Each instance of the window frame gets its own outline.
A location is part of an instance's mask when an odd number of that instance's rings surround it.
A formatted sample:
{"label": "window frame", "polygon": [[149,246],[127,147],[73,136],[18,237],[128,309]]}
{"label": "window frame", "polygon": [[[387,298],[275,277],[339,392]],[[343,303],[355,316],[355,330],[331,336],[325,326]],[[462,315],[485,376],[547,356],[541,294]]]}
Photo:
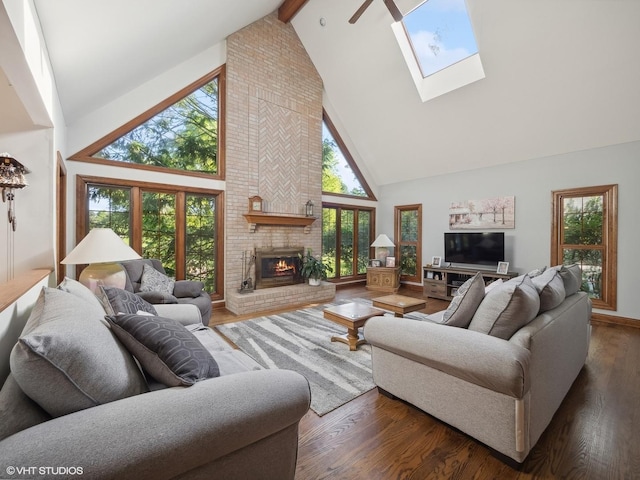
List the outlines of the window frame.
{"label": "window frame", "polygon": [[[225,119],[226,79],[226,65],[223,65],[190,84],[153,107],[142,113],[118,128],[70,157],[69,160],[95,164],[109,165],[140,170],[155,171],[187,176],[219,180],[225,180],[225,136],[226,123]],[[216,174],[189,171],[158,166],[132,163],[93,157],[93,155],[156,115],[213,80],[218,78],[218,141],[217,163],[218,170]]]}
{"label": "window frame", "polygon": [[[184,279],[186,271],[186,222],[185,201],[187,194],[198,194],[216,197],[216,209],[215,213],[216,231],[215,247],[216,263],[215,290],[211,295],[212,301],[223,300],[224,293],[224,191],[204,188],[146,182],[135,180],[76,175],[76,245],[88,234],[89,219],[88,200],[89,186],[95,186],[121,188],[129,188],[131,192],[131,247],[141,255],[142,249],[142,196],[144,191],[149,191],[172,194],[176,195],[176,280]],[[76,272],[78,276],[82,268],[78,266]]]}
{"label": "window frame", "polygon": [[334,125],[325,109],[323,107],[323,113],[322,120],[326,125],[328,129],[349,166],[360,183],[367,196],[359,196],[350,194],[322,191],[323,194],[363,200],[377,200],[373,192],[361,172]]}
{"label": "window frame", "polygon": [[563,263],[563,248],[569,248],[578,249],[586,247],[593,250],[593,244],[563,244],[564,220],[563,202],[565,198],[570,198],[594,196],[603,196],[603,237],[601,246],[602,254],[602,290],[600,299],[592,299],[593,308],[616,311],[617,307],[617,274],[618,200],[618,184],[574,188],[552,191],[552,225],[551,248],[551,265],[558,265]]}
{"label": "window frame", "polygon": [[[370,216],[369,233],[372,244],[375,238],[375,215],[376,211],[375,207],[369,207],[328,202],[323,202],[322,209],[329,208],[336,210],[336,267],[334,272],[335,276],[328,279],[335,283],[345,282],[350,280],[359,279],[366,279],[366,272],[361,274],[357,273],[357,263],[354,267],[355,274],[344,277],[340,276],[341,230],[341,214],[342,210],[354,210],[354,237],[353,241],[354,249],[353,261],[358,258],[358,253],[357,249],[358,243],[358,231],[357,227],[359,218],[359,211],[368,211]],[[368,250],[368,257],[372,258],[373,249],[369,245]],[[324,246],[322,246],[320,251],[324,251]]]}
{"label": "window frame", "polygon": [[[401,279],[410,282],[422,283],[422,256],[421,252],[422,248],[422,204],[412,204],[410,205],[394,206],[394,236],[396,245],[395,250],[397,265],[400,265],[401,259],[400,249],[403,245],[416,246],[416,274],[412,276],[411,275],[401,274]],[[418,219],[417,241],[413,242],[405,242],[401,240],[401,214],[406,211],[417,211]]]}

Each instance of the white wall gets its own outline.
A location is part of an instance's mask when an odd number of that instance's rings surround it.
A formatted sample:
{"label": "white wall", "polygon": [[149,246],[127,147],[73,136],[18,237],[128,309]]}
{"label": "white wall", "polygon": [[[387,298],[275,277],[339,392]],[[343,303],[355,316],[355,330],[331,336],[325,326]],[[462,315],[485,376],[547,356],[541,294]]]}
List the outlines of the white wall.
{"label": "white wall", "polygon": [[640,141],[548,157],[494,167],[382,186],[380,190],[377,230],[388,234],[393,232],[393,212],[396,205],[423,203],[423,240],[422,247],[423,263],[427,263],[435,255],[443,256],[443,232],[449,231],[448,210],[450,202],[515,195],[516,229],[505,230],[506,260],[510,262],[510,269],[523,273],[550,263],[551,211],[551,191],[561,189],[610,184],[619,184],[618,249],[618,311],[606,313],[640,320],[640,300],[635,287],[640,267],[639,245],[640,231],[638,212],[640,205],[640,189],[637,184],[640,177]]}

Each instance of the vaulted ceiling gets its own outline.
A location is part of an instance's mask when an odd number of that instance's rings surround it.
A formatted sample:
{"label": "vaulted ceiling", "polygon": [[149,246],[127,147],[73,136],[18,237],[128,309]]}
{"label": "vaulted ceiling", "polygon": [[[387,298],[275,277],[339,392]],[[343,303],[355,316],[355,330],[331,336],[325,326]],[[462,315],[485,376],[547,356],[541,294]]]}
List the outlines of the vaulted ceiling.
{"label": "vaulted ceiling", "polygon": [[[640,2],[633,0],[521,0],[466,0],[486,78],[423,103],[418,94],[391,29],[393,20],[382,0],[374,0],[355,25],[347,22],[364,0],[308,0],[291,22],[324,81],[326,108],[351,152],[370,182],[378,185],[626,142],[640,139],[640,67],[635,50],[640,43]],[[57,88],[67,124],[80,121],[87,114],[220,41],[233,32],[279,8],[283,0],[55,0],[34,0],[51,60]],[[408,12],[419,0],[396,0],[401,12]]]}

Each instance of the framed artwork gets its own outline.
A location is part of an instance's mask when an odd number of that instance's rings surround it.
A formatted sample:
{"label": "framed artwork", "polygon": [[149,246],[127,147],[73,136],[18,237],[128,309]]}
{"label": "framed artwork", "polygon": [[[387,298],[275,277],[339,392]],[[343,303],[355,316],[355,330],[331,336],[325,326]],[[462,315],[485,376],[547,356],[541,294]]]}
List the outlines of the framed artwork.
{"label": "framed artwork", "polygon": [[451,230],[464,229],[511,229],[515,228],[515,196],[504,196],[477,200],[467,200],[451,202],[449,210],[449,225]]}
{"label": "framed artwork", "polygon": [[395,257],[387,257],[386,260],[386,267],[395,267]]}
{"label": "framed artwork", "polygon": [[502,261],[504,262],[499,262],[497,268],[497,272],[495,273],[502,274],[507,274],[508,272],[509,262],[506,262]]}
{"label": "framed artwork", "polygon": [[371,259],[369,262],[369,266],[372,267],[380,267],[382,264],[381,260],[375,259]]}
{"label": "framed artwork", "polygon": [[427,277],[425,278],[429,279],[433,279],[434,277],[434,275],[432,271],[427,271],[426,273]]}
{"label": "framed artwork", "polygon": [[432,267],[436,267],[437,268],[441,267],[441,257],[439,256],[433,256],[432,259]]}

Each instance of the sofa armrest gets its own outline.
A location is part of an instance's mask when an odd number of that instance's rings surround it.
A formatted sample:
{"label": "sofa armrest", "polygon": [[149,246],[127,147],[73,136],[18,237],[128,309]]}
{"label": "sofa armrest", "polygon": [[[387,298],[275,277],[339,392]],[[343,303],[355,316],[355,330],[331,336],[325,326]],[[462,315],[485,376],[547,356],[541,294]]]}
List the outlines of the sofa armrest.
{"label": "sofa armrest", "polygon": [[200,296],[204,289],[204,283],[200,281],[182,280],[177,280],[174,284],[173,296],[180,298],[190,297],[193,298]]}
{"label": "sofa armrest", "polygon": [[200,311],[196,305],[190,304],[158,304],[154,306],[159,316],[170,318],[177,321],[183,325],[190,325],[202,323],[202,319]]}
{"label": "sofa armrest", "polygon": [[[307,380],[300,374],[285,370],[261,370],[220,377],[199,382],[190,387],[176,387],[138,395],[84,410],[48,421],[15,434],[0,442],[0,471],[5,472],[8,467],[48,466],[82,467],[84,477],[104,479],[174,478],[270,436],[297,423],[309,408],[310,394]],[[24,478],[18,474],[11,478]],[[288,449],[296,446],[282,446]]]}
{"label": "sofa armrest", "polygon": [[529,371],[530,359],[530,352],[526,349],[502,339],[466,329],[401,318],[385,317],[373,317],[366,322],[364,329],[365,338],[374,347],[372,355],[375,376],[375,366],[376,360],[375,349],[379,348],[428,366],[471,383],[520,399],[529,391],[530,385]]}

